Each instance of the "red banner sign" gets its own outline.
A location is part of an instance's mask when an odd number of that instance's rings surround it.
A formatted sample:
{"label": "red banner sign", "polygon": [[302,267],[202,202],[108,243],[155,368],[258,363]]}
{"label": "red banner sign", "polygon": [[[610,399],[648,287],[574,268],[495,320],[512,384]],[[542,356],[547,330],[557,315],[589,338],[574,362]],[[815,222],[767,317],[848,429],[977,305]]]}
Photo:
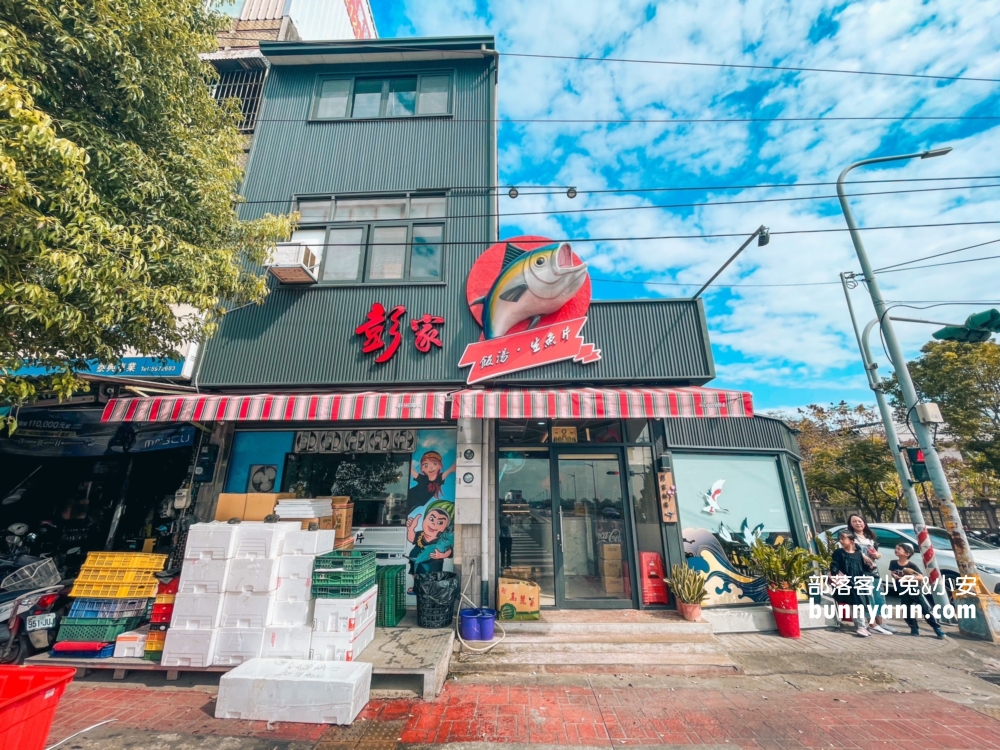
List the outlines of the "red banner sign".
{"label": "red banner sign", "polygon": [[600,360],[601,352],[593,344],[584,342],[581,331],[588,318],[582,317],[516,333],[496,338],[479,341],[468,345],[459,363],[459,367],[471,367],[466,383],[472,384],[502,375],[570,359],[584,364]]}

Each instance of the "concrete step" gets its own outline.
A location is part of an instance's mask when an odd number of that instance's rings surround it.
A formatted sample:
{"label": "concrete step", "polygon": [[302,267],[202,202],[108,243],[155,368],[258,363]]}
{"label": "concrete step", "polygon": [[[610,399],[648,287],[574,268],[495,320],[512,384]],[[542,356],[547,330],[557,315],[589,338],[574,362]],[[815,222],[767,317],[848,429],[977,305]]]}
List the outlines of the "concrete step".
{"label": "concrete step", "polygon": [[[507,637],[493,648],[490,653],[499,653],[530,657],[539,653],[601,653],[625,655],[644,655],[654,653],[725,653],[724,647],[711,636],[642,638],[633,640],[621,640],[612,642],[596,640],[588,637],[560,636],[553,639],[543,636],[527,637]],[[480,644],[474,642],[468,646],[461,644],[460,653],[476,654],[476,648],[483,648]]]}
{"label": "concrete step", "polygon": [[451,673],[550,673],[571,672],[580,673],[593,672],[605,674],[609,672],[669,675],[729,675],[742,673],[742,667],[725,653],[646,653],[638,654],[585,652],[537,652],[533,654],[498,654],[491,652],[487,654],[475,654],[462,653],[452,659],[450,669]]}
{"label": "concrete step", "polygon": [[577,635],[611,638],[623,636],[661,635],[670,634],[687,635],[706,634],[710,635],[714,632],[711,624],[707,622],[690,622],[677,618],[665,618],[661,620],[651,620],[635,622],[554,622],[545,620],[504,622],[500,623],[508,634]]}

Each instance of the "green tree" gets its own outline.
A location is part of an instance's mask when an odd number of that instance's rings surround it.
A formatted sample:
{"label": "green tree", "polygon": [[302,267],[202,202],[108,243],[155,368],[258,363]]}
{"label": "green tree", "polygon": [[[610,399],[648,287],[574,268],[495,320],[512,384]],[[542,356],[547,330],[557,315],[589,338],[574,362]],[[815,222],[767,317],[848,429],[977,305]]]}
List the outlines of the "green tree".
{"label": "green tree", "polygon": [[[184,342],[205,339],[226,307],[263,300],[267,284],[257,271],[269,246],[289,235],[290,218],[270,216],[243,222],[237,216],[241,147],[238,107],[219,107],[207,89],[216,72],[197,55],[215,49],[215,32],[224,18],[205,12],[203,0],[0,0],[0,307],[0,399],[19,405],[46,389],[64,397],[87,386],[72,372],[90,360],[113,365],[130,349],[147,356],[167,358]],[[52,369],[52,376],[31,379],[12,374],[25,362]],[[193,310],[195,314],[175,316],[177,310]]]}
{"label": "green tree", "polygon": [[803,470],[810,496],[821,503],[859,508],[870,522],[891,522],[903,499],[901,488],[881,422],[875,409],[863,405],[852,406],[842,402],[827,407],[811,405],[800,411],[801,418],[790,422],[798,431]]}
{"label": "green tree", "polygon": [[[920,357],[907,364],[920,399],[937,403],[947,424],[946,431],[955,444],[978,471],[989,469],[994,477],[1000,473],[1000,345],[992,341],[974,344],[945,341],[931,341],[922,348]],[[885,382],[901,422],[906,418],[905,408],[896,380],[892,378]]]}

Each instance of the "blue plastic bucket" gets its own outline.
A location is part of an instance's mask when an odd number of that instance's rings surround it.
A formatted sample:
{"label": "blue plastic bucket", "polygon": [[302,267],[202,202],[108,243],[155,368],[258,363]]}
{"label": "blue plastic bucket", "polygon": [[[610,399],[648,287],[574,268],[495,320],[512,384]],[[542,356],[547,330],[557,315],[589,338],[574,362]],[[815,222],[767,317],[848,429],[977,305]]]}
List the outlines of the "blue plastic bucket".
{"label": "blue plastic bucket", "polygon": [[[460,633],[462,638],[467,641],[477,641],[481,640],[481,617],[480,619],[481,609],[462,609],[459,614],[460,616]],[[492,626],[490,627],[491,633],[490,638],[492,638]]]}
{"label": "blue plastic bucket", "polygon": [[494,636],[494,630],[496,615],[496,610],[485,608],[478,611],[478,626],[480,634],[480,639],[484,641],[491,641]]}

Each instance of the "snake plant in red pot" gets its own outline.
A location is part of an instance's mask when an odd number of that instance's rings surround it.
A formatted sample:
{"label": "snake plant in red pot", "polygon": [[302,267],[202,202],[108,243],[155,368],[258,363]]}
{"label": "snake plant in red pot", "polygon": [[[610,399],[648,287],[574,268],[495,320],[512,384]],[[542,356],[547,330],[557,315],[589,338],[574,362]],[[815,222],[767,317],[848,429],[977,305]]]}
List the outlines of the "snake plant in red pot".
{"label": "snake plant in red pot", "polygon": [[758,538],[751,548],[750,561],[753,572],[766,580],[768,595],[779,634],[784,637],[795,638],[801,637],[798,607],[798,594],[813,571],[818,558],[806,550],[787,543],[769,544]]}

